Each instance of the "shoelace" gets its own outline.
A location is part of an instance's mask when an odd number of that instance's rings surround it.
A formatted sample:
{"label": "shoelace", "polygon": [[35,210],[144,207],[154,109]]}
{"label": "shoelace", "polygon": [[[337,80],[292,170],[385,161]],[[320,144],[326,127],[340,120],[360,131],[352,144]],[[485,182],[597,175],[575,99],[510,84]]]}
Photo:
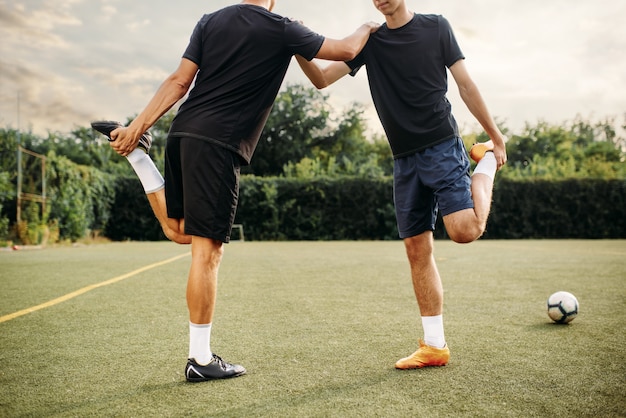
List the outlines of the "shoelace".
{"label": "shoelace", "polygon": [[213,361],[217,362],[221,369],[226,370],[227,368],[227,364],[222,358],[215,354],[213,354]]}
{"label": "shoelace", "polygon": [[137,147],[142,149],[147,153],[149,153],[150,147],[151,149],[152,138],[150,133],[148,132],[147,132],[141,136]]}

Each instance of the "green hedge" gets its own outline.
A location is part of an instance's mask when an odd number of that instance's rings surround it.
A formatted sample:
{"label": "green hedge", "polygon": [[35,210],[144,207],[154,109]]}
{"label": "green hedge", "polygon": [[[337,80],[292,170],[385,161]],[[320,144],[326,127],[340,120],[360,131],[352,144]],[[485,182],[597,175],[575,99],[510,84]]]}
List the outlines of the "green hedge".
{"label": "green hedge", "polygon": [[88,166],[77,165],[65,157],[51,152],[47,158],[47,172],[48,206],[49,214],[45,214],[48,219],[58,224],[61,239],[69,239],[73,241],[83,237],[91,232],[102,231],[108,223],[112,205],[117,191],[115,187],[115,179],[110,175]]}
{"label": "green hedge", "polygon": [[300,180],[276,178],[244,177],[241,182],[239,207],[236,218],[236,223],[244,224],[245,237],[256,240],[376,240],[397,238],[396,226],[393,209],[391,184],[389,179],[323,178],[312,180]]}
{"label": "green hedge", "polygon": [[[307,180],[243,176],[241,180],[239,208],[234,222],[243,224],[246,240],[398,240],[393,204],[392,179],[326,178]],[[491,214],[484,239],[565,238],[597,239],[602,238],[626,238],[626,181],[616,180],[510,181],[502,179],[496,183]],[[135,177],[117,178],[115,198],[104,235],[115,240],[158,240],[165,239],[147,201],[140,184]],[[445,238],[445,230],[439,218],[436,233],[436,238]]]}
{"label": "green hedge", "polygon": [[120,241],[126,240],[143,241],[157,241],[167,239],[163,233],[157,220],[153,213],[149,203],[139,180],[134,177],[118,177],[116,181],[116,189],[115,198],[110,216],[110,220],[107,225],[105,231],[105,236],[113,240]]}
{"label": "green hedge", "polygon": [[589,239],[612,238],[626,238],[626,180],[609,180],[577,179],[573,180],[551,181],[543,180],[519,181],[503,180],[496,183],[491,214],[485,238],[511,239],[518,238],[580,238]]}
{"label": "green hedge", "polygon": [[[309,180],[244,177],[241,183],[240,207],[235,221],[244,225],[246,237],[253,240],[337,240],[398,239],[392,200],[392,179],[367,179],[349,178]],[[609,238],[626,238],[626,180],[584,180],[522,181],[500,180],[496,183],[491,214],[484,239],[545,238],[582,238],[586,239]],[[441,218],[437,224],[436,238],[446,237]]]}

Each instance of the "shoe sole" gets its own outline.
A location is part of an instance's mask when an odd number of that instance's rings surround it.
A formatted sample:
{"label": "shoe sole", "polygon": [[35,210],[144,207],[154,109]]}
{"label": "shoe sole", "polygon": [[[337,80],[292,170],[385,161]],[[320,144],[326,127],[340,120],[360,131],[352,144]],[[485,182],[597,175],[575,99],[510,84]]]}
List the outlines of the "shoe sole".
{"label": "shoe sole", "polygon": [[110,135],[112,131],[123,126],[121,123],[114,121],[97,121],[91,123],[91,127],[95,130],[106,136],[110,142],[112,141]]}
{"label": "shoe sole", "polygon": [[186,378],[187,382],[192,383],[199,383],[208,381],[228,379],[238,377],[243,375],[246,374],[246,370],[242,372],[231,375],[222,377],[208,378]]}
{"label": "shoe sole", "polygon": [[421,365],[417,365],[409,367],[400,367],[396,366],[394,367],[398,370],[412,370],[430,367],[444,367],[449,363],[444,363],[446,364],[433,364]]}
{"label": "shoe sole", "polygon": [[[112,131],[123,126],[120,122],[114,121],[96,121],[91,123],[91,127],[95,130],[102,134],[106,136],[109,142],[113,142],[110,135]],[[139,148],[143,150],[147,155],[151,146],[152,139],[149,132],[145,132],[142,136],[137,146]],[[151,143],[147,147],[142,141]],[[151,137],[148,141],[145,137]]]}
{"label": "shoe sole", "polygon": [[486,145],[485,143],[477,143],[472,146],[469,152],[470,158],[476,162],[477,163],[484,157],[487,152],[489,152],[493,151],[493,146]]}

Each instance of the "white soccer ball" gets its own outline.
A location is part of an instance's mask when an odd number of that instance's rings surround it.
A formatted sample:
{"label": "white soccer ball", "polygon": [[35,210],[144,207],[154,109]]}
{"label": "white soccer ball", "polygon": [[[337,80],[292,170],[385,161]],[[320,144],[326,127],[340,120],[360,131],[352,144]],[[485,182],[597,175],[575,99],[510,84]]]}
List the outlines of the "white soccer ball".
{"label": "white soccer ball", "polygon": [[556,323],[565,324],[571,322],[578,315],[579,305],[578,301],[574,295],[568,292],[560,291],[552,294],[547,301],[547,312],[549,317]]}

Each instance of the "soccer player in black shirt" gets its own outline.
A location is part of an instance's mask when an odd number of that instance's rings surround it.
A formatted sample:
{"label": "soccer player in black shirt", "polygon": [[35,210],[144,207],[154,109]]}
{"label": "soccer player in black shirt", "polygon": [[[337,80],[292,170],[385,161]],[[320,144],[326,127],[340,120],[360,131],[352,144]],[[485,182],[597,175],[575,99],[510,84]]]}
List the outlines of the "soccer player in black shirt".
{"label": "soccer player in black shirt", "polygon": [[[351,35],[341,40],[328,39],[312,31],[300,23],[272,13],[276,0],[245,0],[240,3],[203,16],[197,24],[177,70],[165,80],[146,107],[128,127],[120,127],[109,133],[112,147],[120,154],[127,157],[140,179],[152,208],[167,237],[178,243],[192,243],[192,261],[187,284],[187,299],[190,323],[190,349],[185,371],[186,379],[191,382],[239,376],[245,373],[244,367],[226,362],[211,351],[210,339],[216,296],[218,270],[223,252],[223,243],[229,242],[238,198],[238,184],[241,165],[249,164],[292,57],[297,54],[305,59],[319,58],[344,61],[354,59],[378,24],[365,23]],[[174,119],[167,139],[165,182],[147,153],[150,146],[149,128],[188,92],[195,79],[195,83]]]}
{"label": "soccer player in black shirt", "polygon": [[[415,14],[408,9],[405,0],[373,0],[374,5],[385,17],[386,22],[370,38],[361,52],[353,61],[332,63],[324,68],[301,57],[298,62],[316,87],[323,88],[348,74],[354,75],[362,65],[366,65],[372,98],[394,155],[394,201],[399,234],[404,241],[411,269],[412,281],[422,320],[424,339],[419,341],[419,348],[411,356],[398,360],[395,366],[398,370],[447,365],[450,353],[444,337],[443,317],[443,287],[433,255],[433,235],[437,211],[441,211],[448,235],[456,242],[467,243],[478,239],[484,232],[489,214],[495,173],[507,160],[504,137],[496,125],[466,68],[463,55],[448,21],[440,15]],[[490,141],[474,145],[469,154],[478,164],[471,177],[469,161],[447,98],[447,69],[451,73],[459,89],[462,100],[490,137]]]}

